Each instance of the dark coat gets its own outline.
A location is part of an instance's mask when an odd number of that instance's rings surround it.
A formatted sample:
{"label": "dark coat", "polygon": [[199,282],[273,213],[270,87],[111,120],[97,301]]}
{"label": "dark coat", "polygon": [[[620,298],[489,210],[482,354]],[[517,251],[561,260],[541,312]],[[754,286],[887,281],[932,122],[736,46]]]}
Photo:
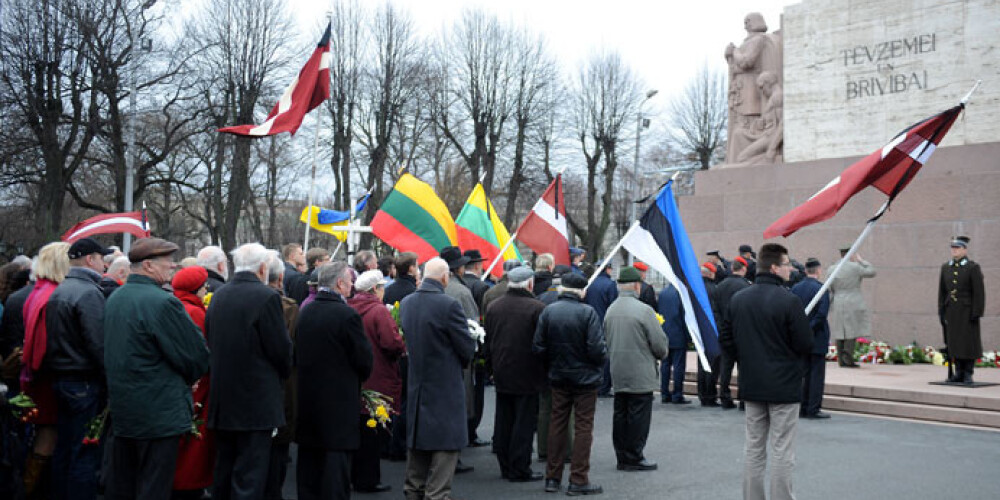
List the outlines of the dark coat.
{"label": "dark coat", "polygon": [[[398,366],[399,359],[406,351],[406,345],[399,333],[397,325],[387,307],[374,294],[359,292],[348,300],[348,304],[361,315],[364,330],[373,352],[373,369],[363,388],[377,391],[391,398],[395,409],[401,401],[402,381]],[[368,414],[363,407],[362,413]]]}
{"label": "dark coat", "polygon": [[802,384],[805,357],[813,348],[813,334],[800,300],[783,286],[783,280],[774,274],[760,273],[753,285],[737,293],[731,300],[726,319],[722,322],[720,341],[722,347],[739,365],[739,393],[742,400],[765,403],[796,403],[801,401]]}
{"label": "dark coat", "polygon": [[285,325],[280,294],[263,283],[250,271],[236,272],[231,281],[214,294],[207,311],[205,333],[211,353],[211,386],[208,425],[211,429],[236,431],[267,430],[285,425],[283,380],[289,377],[292,363],[292,344]]}
{"label": "dark coat", "polygon": [[958,262],[949,262],[942,265],[939,284],[938,313],[945,327],[947,347],[949,355],[957,359],[979,359],[983,352],[980,329],[980,318],[984,315],[985,298],[983,272],[978,264],[966,258]]}
{"label": "dark coat", "polygon": [[111,294],[121,286],[121,284],[113,278],[106,276],[102,276],[98,284],[103,294],[107,299]]}
{"label": "dark coat", "polygon": [[520,394],[524,395],[537,393],[545,386],[545,374],[542,362],[532,351],[532,344],[538,320],[546,305],[536,299],[530,291],[523,289],[509,289],[505,295],[491,303],[485,321],[486,338],[485,356],[493,372],[497,393]]}
{"label": "dark coat", "polygon": [[563,293],[555,303],[546,307],[540,316],[535,332],[533,344],[533,351],[542,358],[548,372],[549,383],[556,387],[596,389],[602,381],[604,363],[607,358],[607,347],[603,331],[602,322],[592,307],[582,302],[580,298],[573,293]]}
{"label": "dark coat", "polygon": [[657,308],[657,300],[655,291],[652,286],[642,280],[641,285],[641,290],[638,299],[643,303],[649,306],[656,311]]}
{"label": "dark coat", "polygon": [[472,273],[465,273],[463,277],[464,284],[469,288],[480,312],[481,317],[485,312],[483,303],[485,294],[490,288],[480,277]]}
{"label": "dark coat", "polygon": [[[720,319],[724,318],[732,297],[738,292],[750,286],[751,283],[743,277],[733,274],[731,274],[716,286],[716,300],[718,307],[718,316]],[[713,305],[713,313],[715,310]]]}
{"label": "dark coat", "polygon": [[488,309],[489,305],[495,300],[505,295],[508,288],[508,279],[506,275],[504,275],[497,284],[491,287],[484,295],[483,304],[484,312]]}
{"label": "dark coat", "polygon": [[594,310],[597,313],[599,321],[603,324],[604,318],[607,310],[618,296],[617,284],[608,275],[606,271],[602,270],[598,277],[597,276],[587,289],[585,300]]}
{"label": "dark coat", "polygon": [[685,349],[690,339],[690,335],[685,321],[683,304],[679,292],[672,285],[668,284],[661,291],[659,295],[657,310],[660,315],[664,317],[664,322],[661,327],[668,337],[668,349]]}
{"label": "dark coat", "polygon": [[[287,444],[294,440],[295,432],[295,426],[297,406],[296,392],[297,374],[297,369],[293,366],[291,374],[286,380],[284,386],[284,405],[286,425],[278,429],[277,433],[273,438],[272,443]],[[300,309],[295,300],[282,295],[282,306],[284,319],[291,341],[295,346],[297,320]]]}
{"label": "dark coat", "polygon": [[208,292],[213,294],[219,290],[222,286],[226,284],[225,278],[217,272],[213,270],[206,269],[208,276],[206,280],[207,290]]}
{"label": "dark coat", "polygon": [[72,267],[66,276],[49,298],[46,316],[46,327],[48,332],[47,351],[44,367],[57,373],[70,373],[85,374],[104,378],[104,334],[103,329],[104,319],[105,297],[98,284],[102,276],[94,271],[79,267]]}
{"label": "dark coat", "polygon": [[444,286],[436,280],[425,278],[419,289],[402,301],[400,312],[409,355],[407,406],[407,448],[429,451],[459,450],[468,444],[468,433],[466,417],[466,398],[462,369],[472,359],[476,343],[469,332],[465,313],[458,301],[444,294]]}
{"label": "dark coat", "polygon": [[28,283],[27,285],[9,295],[4,306],[0,323],[0,355],[5,359],[15,348],[23,346],[25,333],[23,310],[26,301],[34,287],[34,283]]}
{"label": "dark coat", "polygon": [[713,314],[713,318],[716,326],[718,328],[722,320],[721,307],[719,302],[718,285],[714,282],[704,277],[703,280],[709,301],[709,305]]}
{"label": "dark coat", "polygon": [[414,276],[404,275],[396,278],[394,282],[386,287],[383,302],[386,304],[393,305],[397,302],[401,302],[405,298],[412,293],[416,291],[416,280]]}
{"label": "dark coat", "polygon": [[537,297],[549,290],[552,285],[554,277],[552,272],[547,270],[536,271],[534,278],[534,283],[532,291],[536,297]]}
{"label": "dark coat", "polygon": [[[830,340],[830,330],[827,318],[830,306],[829,292],[827,290],[808,316],[809,323],[814,335],[814,344],[811,353],[815,355],[824,355],[828,352]],[[822,287],[822,283],[816,279],[808,276],[804,280],[792,287],[791,292],[800,299],[803,309],[809,304]]]}
{"label": "dark coat", "polygon": [[286,261],[283,282],[283,289],[286,296],[295,300],[300,306],[309,294],[308,280],[308,276],[296,270],[294,266]]}
{"label": "dark coat", "polygon": [[329,292],[323,291],[318,293],[313,303],[300,311],[296,334],[297,395],[298,406],[296,429],[296,440],[303,445],[331,450],[356,450],[360,445],[360,432],[358,421],[361,410],[361,385],[370,375],[373,364],[372,350],[364,331],[361,316],[344,302],[342,296]]}

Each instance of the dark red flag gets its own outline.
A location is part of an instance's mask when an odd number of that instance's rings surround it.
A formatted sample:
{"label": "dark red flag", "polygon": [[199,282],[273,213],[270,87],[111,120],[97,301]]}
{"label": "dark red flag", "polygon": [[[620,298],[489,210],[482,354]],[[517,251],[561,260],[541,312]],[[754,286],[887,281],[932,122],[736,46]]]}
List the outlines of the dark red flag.
{"label": "dark red flag", "polygon": [[566,212],[563,199],[561,175],[557,175],[519,227],[517,231],[517,239],[533,250],[536,254],[549,253],[553,255],[555,264],[570,265]]}
{"label": "dark red flag", "polygon": [[[832,218],[847,202],[850,198],[868,186],[872,186],[889,196],[886,208],[913,178],[934,151],[965,106],[959,105],[926,119],[904,130],[885,146],[852,165],[808,200],[783,216],[767,228],[764,233],[764,239],[780,236],[789,236],[800,228]],[[879,217],[886,211],[882,210],[875,218]]]}

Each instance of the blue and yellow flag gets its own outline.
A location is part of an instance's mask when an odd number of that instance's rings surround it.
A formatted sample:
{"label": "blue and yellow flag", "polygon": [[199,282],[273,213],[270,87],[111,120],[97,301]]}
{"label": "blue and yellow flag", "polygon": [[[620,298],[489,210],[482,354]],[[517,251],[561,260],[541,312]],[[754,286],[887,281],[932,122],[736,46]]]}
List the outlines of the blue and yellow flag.
{"label": "blue and yellow flag", "polygon": [[[307,206],[302,211],[300,217],[300,222],[307,223],[314,229],[332,235],[341,241],[345,241],[347,237],[347,232],[339,229],[347,226],[350,218],[351,212],[347,211],[340,211],[327,209],[316,206]],[[355,208],[355,212],[356,216],[362,213],[371,194],[366,194],[358,203]]]}

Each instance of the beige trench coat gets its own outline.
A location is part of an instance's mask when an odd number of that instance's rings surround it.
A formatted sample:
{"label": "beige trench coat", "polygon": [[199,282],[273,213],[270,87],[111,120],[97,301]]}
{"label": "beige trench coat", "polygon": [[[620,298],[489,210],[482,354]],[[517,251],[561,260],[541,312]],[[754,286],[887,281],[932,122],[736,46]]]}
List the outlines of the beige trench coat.
{"label": "beige trench coat", "polygon": [[[871,332],[870,312],[862,294],[861,286],[863,278],[871,278],[876,276],[876,269],[869,263],[847,262],[830,284],[831,304],[829,315],[829,321],[831,328],[831,339],[852,339],[870,336]],[[831,275],[837,264],[827,269],[827,276]]]}

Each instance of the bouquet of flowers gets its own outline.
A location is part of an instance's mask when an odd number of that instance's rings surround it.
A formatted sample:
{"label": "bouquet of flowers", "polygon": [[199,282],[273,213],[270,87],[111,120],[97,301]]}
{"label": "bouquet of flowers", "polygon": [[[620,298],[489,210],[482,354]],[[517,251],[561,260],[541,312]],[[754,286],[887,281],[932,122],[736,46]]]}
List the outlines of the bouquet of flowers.
{"label": "bouquet of flowers", "polygon": [[379,425],[388,430],[387,426],[391,419],[390,414],[393,410],[391,404],[392,398],[385,395],[377,391],[367,389],[363,389],[361,395],[362,402],[369,413],[370,417],[366,423],[367,427],[371,428],[375,428]]}
{"label": "bouquet of flowers", "polygon": [[81,443],[87,446],[99,444],[106,425],[109,412],[109,408],[105,407],[103,411],[88,422],[86,426],[86,433]]}
{"label": "bouquet of flowers", "polygon": [[388,307],[391,316],[397,325],[397,329],[401,338],[405,341],[405,336],[401,325],[400,310],[400,303],[401,302],[397,301],[393,304],[389,305],[387,303],[387,309]]}
{"label": "bouquet of flowers", "polygon": [[31,418],[38,416],[38,410],[33,400],[28,395],[21,393],[8,400],[13,416],[26,424]]}

